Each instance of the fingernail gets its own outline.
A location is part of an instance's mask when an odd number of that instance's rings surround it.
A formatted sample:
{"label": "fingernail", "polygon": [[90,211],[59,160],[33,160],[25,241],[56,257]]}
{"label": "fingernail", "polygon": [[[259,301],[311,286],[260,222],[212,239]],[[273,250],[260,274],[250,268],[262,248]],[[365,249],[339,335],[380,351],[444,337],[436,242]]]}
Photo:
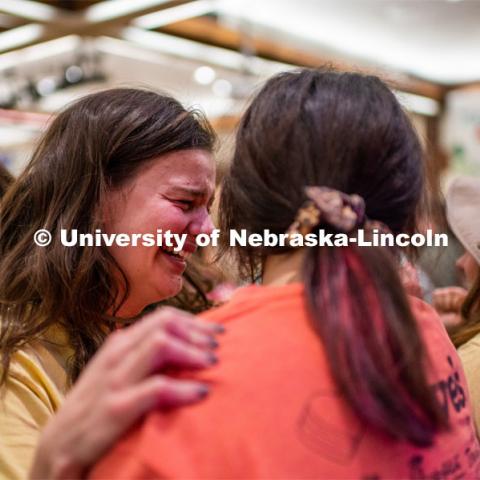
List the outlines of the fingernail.
{"label": "fingernail", "polygon": [[211,352],[208,356],[208,362],[212,365],[213,365],[218,363],[218,359],[217,356],[212,353]]}
{"label": "fingernail", "polygon": [[209,347],[213,349],[214,349],[218,348],[219,344],[214,338],[211,338],[209,342]]}
{"label": "fingernail", "polygon": [[221,334],[221,333],[225,333],[225,329],[222,325],[216,324],[215,324],[214,328],[215,332]]}
{"label": "fingernail", "polygon": [[208,395],[210,391],[208,387],[206,386],[200,386],[198,390],[198,396],[200,399],[204,398]]}

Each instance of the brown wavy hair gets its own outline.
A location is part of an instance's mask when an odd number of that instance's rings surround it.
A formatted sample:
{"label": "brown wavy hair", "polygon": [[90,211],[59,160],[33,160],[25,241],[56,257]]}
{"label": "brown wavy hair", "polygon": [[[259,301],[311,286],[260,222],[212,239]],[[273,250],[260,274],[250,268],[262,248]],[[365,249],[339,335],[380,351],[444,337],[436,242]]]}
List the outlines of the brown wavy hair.
{"label": "brown wavy hair", "polygon": [[[68,379],[73,382],[113,328],[113,316],[128,295],[129,288],[126,277],[106,248],[63,247],[60,242],[60,229],[76,229],[82,232],[93,232],[102,227],[100,207],[109,189],[120,186],[150,160],[169,152],[194,148],[213,150],[215,138],[212,128],[200,112],[187,110],[174,98],[147,90],[124,88],[108,90],[86,96],[67,108],[54,119],[39,144],[25,170],[2,199],[0,215],[1,234],[0,241],[0,344],[3,382],[6,378],[12,353],[39,336],[54,324],[61,324],[67,332],[75,353],[69,362]],[[35,246],[32,235],[43,227],[51,232],[53,240],[47,248]],[[123,285],[118,285],[117,274],[123,278]]]}
{"label": "brown wavy hair", "polygon": [[476,279],[462,305],[461,312],[462,321],[460,325],[454,328],[450,333],[454,346],[458,348],[480,333],[480,270]]}
{"label": "brown wavy hair", "polygon": [[[410,231],[414,224],[417,207],[423,194],[424,174],[422,149],[409,119],[388,87],[378,77],[324,70],[303,70],[279,74],[269,80],[253,100],[240,122],[231,169],[224,180],[220,205],[220,223],[223,231],[245,229],[248,234],[261,233],[267,229],[276,234],[285,233],[305,199],[305,186],[324,186],[364,197],[367,217],[384,223],[395,233]],[[390,251],[381,247],[363,248],[351,246],[308,248],[304,266],[304,280],[311,321],[325,348],[333,378],[346,401],[364,423],[396,439],[405,440],[420,446],[431,445],[436,432],[447,426],[442,410],[428,382],[425,367],[427,360],[422,339],[398,274],[398,265]],[[254,247],[247,245],[234,251],[244,274],[254,280],[261,274],[266,256],[289,252],[288,247]],[[318,224],[329,233],[337,232],[327,224]]]}
{"label": "brown wavy hair", "polygon": [[14,179],[14,178],[4,166],[0,164],[0,198],[2,198],[9,186],[13,183]]}

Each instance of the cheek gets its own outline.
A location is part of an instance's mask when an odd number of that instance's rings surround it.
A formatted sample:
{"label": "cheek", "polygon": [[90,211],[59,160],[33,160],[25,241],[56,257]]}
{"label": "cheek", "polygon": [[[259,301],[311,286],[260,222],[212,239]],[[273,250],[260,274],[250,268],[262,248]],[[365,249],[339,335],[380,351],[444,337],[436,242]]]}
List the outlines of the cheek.
{"label": "cheek", "polygon": [[467,263],[467,269],[473,281],[475,279],[479,272],[480,268],[476,261],[473,257],[470,257]]}
{"label": "cheek", "polygon": [[158,228],[165,232],[165,231],[170,230],[175,233],[183,232],[186,228],[189,222],[189,217],[188,213],[177,207],[170,204],[168,207],[158,209],[154,219],[153,219],[152,227],[154,230]]}

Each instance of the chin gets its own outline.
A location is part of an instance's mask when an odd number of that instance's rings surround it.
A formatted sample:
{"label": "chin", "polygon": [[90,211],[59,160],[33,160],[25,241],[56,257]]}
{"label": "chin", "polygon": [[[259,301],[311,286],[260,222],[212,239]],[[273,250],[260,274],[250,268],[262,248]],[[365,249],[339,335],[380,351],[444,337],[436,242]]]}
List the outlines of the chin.
{"label": "chin", "polygon": [[175,296],[182,290],[183,284],[183,276],[175,276],[170,278],[166,285],[163,281],[161,287],[157,288],[158,296],[162,298],[156,301],[166,300]]}

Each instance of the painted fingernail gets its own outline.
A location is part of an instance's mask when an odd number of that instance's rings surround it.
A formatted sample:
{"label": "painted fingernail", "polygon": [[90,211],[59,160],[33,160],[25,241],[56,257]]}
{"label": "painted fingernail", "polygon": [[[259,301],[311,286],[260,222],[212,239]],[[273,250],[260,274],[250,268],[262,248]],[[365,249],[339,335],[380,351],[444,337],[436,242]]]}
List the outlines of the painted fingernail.
{"label": "painted fingernail", "polygon": [[215,332],[221,334],[221,333],[225,333],[225,329],[222,325],[216,324],[215,323],[214,328]]}
{"label": "painted fingernail", "polygon": [[219,344],[214,338],[211,338],[209,342],[209,347],[213,349],[214,349],[218,348]]}
{"label": "painted fingernail", "polygon": [[198,396],[200,399],[204,398],[208,395],[210,391],[208,387],[206,386],[200,386],[198,390]]}
{"label": "painted fingernail", "polygon": [[212,365],[216,364],[218,363],[218,359],[217,356],[211,353],[208,356],[208,362]]}

